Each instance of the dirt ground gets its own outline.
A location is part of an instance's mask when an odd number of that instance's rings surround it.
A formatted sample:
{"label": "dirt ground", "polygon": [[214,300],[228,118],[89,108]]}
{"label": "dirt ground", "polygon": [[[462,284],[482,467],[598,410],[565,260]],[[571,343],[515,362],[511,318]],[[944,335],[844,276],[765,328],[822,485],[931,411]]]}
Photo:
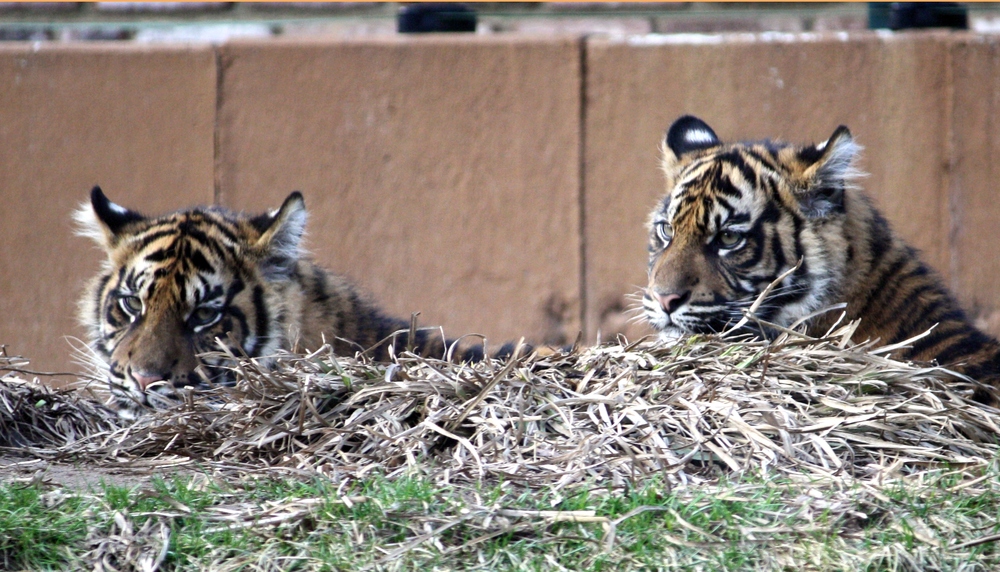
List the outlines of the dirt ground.
{"label": "dirt ground", "polygon": [[128,466],[116,467],[100,466],[84,462],[58,461],[51,461],[13,454],[0,454],[0,482],[4,483],[41,481],[52,485],[82,491],[100,488],[103,483],[127,488],[147,486],[154,475],[166,478],[181,474],[191,475],[201,473],[197,468],[191,465],[175,466]]}

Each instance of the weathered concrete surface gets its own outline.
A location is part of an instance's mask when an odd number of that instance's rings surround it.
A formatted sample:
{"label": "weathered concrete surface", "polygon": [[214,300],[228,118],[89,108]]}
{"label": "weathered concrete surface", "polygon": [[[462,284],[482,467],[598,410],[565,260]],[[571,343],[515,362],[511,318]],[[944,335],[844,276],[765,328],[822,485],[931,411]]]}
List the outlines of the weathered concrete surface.
{"label": "weathered concrete surface", "polygon": [[392,38],[365,41],[233,43],[220,48],[222,68],[218,174],[222,204],[245,209],[275,208],[291,190],[303,190],[310,213],[309,246],[321,263],[356,280],[391,312],[404,317],[419,311],[421,325],[443,325],[450,337],[477,331],[495,342],[523,337],[553,341],[574,336],[580,329],[579,173],[580,115],[580,41],[572,38],[444,37]]}
{"label": "weathered concrete surface", "polygon": [[85,279],[97,272],[102,256],[90,240],[74,236],[70,213],[86,198],[92,186],[99,183],[113,200],[146,211],[160,211],[213,200],[213,129],[215,102],[215,63],[210,48],[158,48],[154,50],[105,44],[67,47],[45,44],[0,46],[0,174],[3,216],[0,222],[0,343],[8,345],[7,353],[25,355],[39,371],[80,371],[72,362],[67,336],[83,337],[76,320],[76,303]]}
{"label": "weathered concrete surface", "polygon": [[621,326],[622,295],[645,283],[646,256],[644,223],[657,198],[665,191],[658,161],[658,147],[666,128],[680,115],[691,113],[707,121],[723,140],[770,138],[802,142],[824,141],[840,123],[850,127],[858,142],[867,148],[860,166],[872,174],[862,182],[898,230],[923,252],[928,263],[949,275],[946,172],[948,157],[948,47],[944,34],[897,35],[806,35],[772,34],[721,36],[666,36],[611,40],[594,39],[588,42],[585,174],[587,321],[590,332],[601,326],[605,335]]}
{"label": "weathered concrete surface", "polygon": [[993,36],[970,36],[955,42],[952,48],[953,74],[953,163],[950,170],[951,260],[951,285],[978,323],[995,334],[1000,334],[1000,218],[1000,107],[1000,38]]}

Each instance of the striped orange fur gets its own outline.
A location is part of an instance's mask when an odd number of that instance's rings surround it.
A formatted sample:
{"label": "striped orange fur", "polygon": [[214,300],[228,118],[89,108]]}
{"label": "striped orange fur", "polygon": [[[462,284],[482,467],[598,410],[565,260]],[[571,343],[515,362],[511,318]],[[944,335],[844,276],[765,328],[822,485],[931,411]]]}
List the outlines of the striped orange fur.
{"label": "striped orange fur", "polygon": [[973,395],[980,402],[995,403],[991,387],[1000,380],[1000,343],[974,327],[938,277],[894,231],[855,182],[859,175],[853,166],[860,149],[845,126],[838,127],[827,141],[814,145],[799,146],[773,141],[722,143],[711,128],[697,117],[683,116],[670,127],[664,140],[662,164],[669,190],[650,215],[648,283],[642,304],[648,321],[664,337],[721,331],[735,323],[766,287],[801,260],[801,266],[771,292],[755,314],[763,320],[786,328],[803,319],[812,335],[823,335],[839,316],[839,312],[813,313],[843,302],[847,319],[860,321],[854,340],[877,340],[882,346],[904,341],[929,330],[929,334],[896,353],[902,358],[938,363],[985,383]]}
{"label": "striped orange fur", "polygon": [[[246,215],[215,206],[191,208],[156,217],[148,217],[110,202],[97,186],[76,215],[82,234],[92,238],[108,253],[103,269],[88,285],[80,303],[80,317],[89,334],[90,345],[124,416],[133,417],[146,407],[161,402],[156,396],[174,397],[179,388],[199,389],[234,381],[225,359],[209,360],[200,354],[217,349],[220,341],[230,346],[232,339],[246,355],[267,359],[281,349],[318,349],[326,340],[338,355],[352,355],[396,334],[393,343],[397,352],[408,347],[410,322],[389,316],[347,280],[314,264],[299,250],[307,219],[302,194],[292,193],[277,210],[258,215]],[[451,345],[437,328],[417,329],[413,348],[424,355],[442,357]],[[480,341],[464,340],[455,353],[462,360],[482,360],[484,352]],[[376,359],[386,359],[390,344],[382,344],[368,353]],[[515,349],[509,343],[498,350],[494,357],[506,357]]]}

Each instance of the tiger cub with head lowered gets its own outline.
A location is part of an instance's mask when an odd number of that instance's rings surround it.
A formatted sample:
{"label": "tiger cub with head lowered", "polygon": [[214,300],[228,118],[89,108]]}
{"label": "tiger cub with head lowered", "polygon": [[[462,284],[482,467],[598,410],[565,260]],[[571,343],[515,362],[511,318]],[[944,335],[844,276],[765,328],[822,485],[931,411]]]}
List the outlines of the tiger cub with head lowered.
{"label": "tiger cub with head lowered", "polygon": [[[737,322],[768,285],[801,262],[800,266],[773,289],[754,314],[762,320],[785,327],[805,319],[810,335],[823,335],[840,316],[834,311],[809,318],[812,313],[843,302],[848,320],[861,320],[853,338],[888,345],[931,331],[898,353],[902,358],[936,362],[993,387],[1000,383],[1000,343],[975,328],[932,270],[919,260],[918,253],[899,238],[854,181],[861,174],[852,166],[860,149],[845,126],[838,127],[827,141],[814,145],[799,146],[771,141],[724,144],[706,123],[692,116],[681,117],[669,128],[664,141],[662,165],[669,190],[650,217],[648,284],[642,300],[648,322],[666,338],[683,334],[720,332]],[[978,402],[996,403],[989,388],[980,386],[973,395]]]}
{"label": "tiger cub with head lowered", "polygon": [[[375,304],[342,277],[332,274],[304,258],[299,246],[307,218],[302,194],[294,191],[277,210],[254,216],[234,212],[218,206],[189,208],[158,217],[148,217],[110,202],[98,186],[92,189],[90,202],[75,213],[82,234],[93,238],[108,254],[101,272],[90,282],[81,301],[80,316],[123,417],[132,418],[146,407],[165,402],[157,396],[174,397],[178,389],[229,385],[234,381],[225,359],[198,356],[217,348],[217,339],[228,345],[233,341],[250,357],[267,357],[294,346],[315,349],[328,341],[338,355],[352,355],[398,333],[393,344],[400,349],[408,346],[409,322],[384,315]],[[444,356],[447,342],[436,329],[416,331],[413,349],[425,355]],[[458,359],[475,361],[483,358],[483,345],[467,344],[458,351]],[[374,359],[384,359],[389,353],[385,343],[372,351]],[[494,357],[506,357],[514,348],[508,343]]]}

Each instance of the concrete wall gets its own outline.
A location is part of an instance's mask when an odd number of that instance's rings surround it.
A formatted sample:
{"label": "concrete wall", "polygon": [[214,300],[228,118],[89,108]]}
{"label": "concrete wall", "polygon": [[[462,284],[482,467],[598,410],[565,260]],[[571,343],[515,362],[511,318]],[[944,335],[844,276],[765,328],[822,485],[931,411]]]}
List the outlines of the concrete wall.
{"label": "concrete wall", "polygon": [[502,40],[489,37],[458,41],[444,37],[316,43],[288,42],[236,43],[221,48],[218,177],[221,203],[235,208],[272,209],[292,190],[303,190],[311,214],[309,247],[323,264],[358,280],[391,312],[406,317],[419,310],[421,325],[444,325],[451,335],[477,331],[496,343],[530,334],[533,338],[558,342],[580,331],[579,243],[580,41],[572,38]]}
{"label": "concrete wall", "polygon": [[308,246],[322,263],[355,279],[400,317],[419,311],[421,324],[443,324],[451,335],[477,331],[498,342],[523,335],[536,340],[571,339],[583,328],[589,341],[624,329],[624,296],[645,282],[645,217],[663,188],[658,165],[658,142],[673,118],[691,112],[708,121],[723,139],[774,137],[803,142],[823,140],[840,124],[847,124],[866,150],[862,166],[872,174],[864,183],[900,231],[920,248],[987,328],[1000,334],[1000,256],[996,256],[995,162],[1000,153],[1000,38],[936,33],[861,35],[647,36],[604,38],[518,36],[402,38],[326,41],[244,41],[213,47],[18,44],[0,48],[0,205],[0,344],[33,360],[36,370],[75,370],[65,337],[83,335],[72,316],[83,279],[95,271],[101,256],[87,240],[71,236],[70,214],[92,185],[101,184],[112,200],[152,213],[213,201],[246,211],[272,208],[293,190],[303,190],[311,215]]}
{"label": "concrete wall", "polygon": [[948,244],[949,254],[950,286],[958,293],[965,307],[977,317],[979,325],[996,334],[1000,334],[1000,217],[1000,110],[1000,38],[972,36],[957,42],[952,46],[953,65],[951,154],[944,170],[947,174],[949,203],[947,219],[950,223]]}
{"label": "concrete wall", "polygon": [[213,189],[213,145],[216,69],[211,48],[125,48],[107,45],[66,48],[50,44],[0,46],[0,260],[0,344],[7,344],[7,353],[31,358],[34,369],[45,371],[80,371],[73,363],[67,337],[82,337],[82,329],[76,324],[76,302],[85,279],[95,273],[103,257],[91,241],[74,236],[70,213],[86,198],[92,185],[100,184],[112,199],[154,213],[187,204],[211,202]]}

